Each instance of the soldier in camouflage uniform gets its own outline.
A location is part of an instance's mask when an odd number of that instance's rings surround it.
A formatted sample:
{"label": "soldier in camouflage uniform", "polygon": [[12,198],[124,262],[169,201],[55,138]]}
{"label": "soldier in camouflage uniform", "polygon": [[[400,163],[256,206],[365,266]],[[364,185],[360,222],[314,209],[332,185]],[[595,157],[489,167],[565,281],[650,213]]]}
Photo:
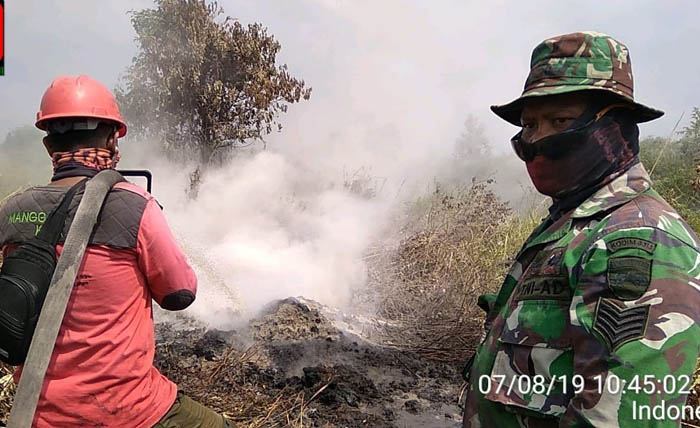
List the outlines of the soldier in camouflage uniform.
{"label": "soldier in camouflage uniform", "polygon": [[[491,107],[498,116],[523,129],[512,139],[513,147],[525,164],[536,189],[554,199],[549,216],[536,228],[517,255],[498,294],[479,296],[478,305],[486,310],[485,335],[465,371],[469,379],[463,427],[680,427],[678,412],[664,412],[674,406],[681,410],[686,400],[700,345],[700,254],[698,237],[678,214],[652,189],[650,178],[638,157],[638,123],[661,117],[662,112],[634,102],[630,59],[626,46],[604,34],[587,32],[564,35],[545,40],[533,50],[530,72],[522,96],[509,104]],[[651,413],[652,406],[663,406],[662,412]]]}

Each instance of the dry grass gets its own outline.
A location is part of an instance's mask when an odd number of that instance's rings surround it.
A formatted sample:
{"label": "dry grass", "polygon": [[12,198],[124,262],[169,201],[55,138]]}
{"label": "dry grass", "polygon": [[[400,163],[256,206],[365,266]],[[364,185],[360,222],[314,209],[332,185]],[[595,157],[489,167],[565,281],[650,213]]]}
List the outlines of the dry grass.
{"label": "dry grass", "polygon": [[[242,428],[281,427],[306,428],[312,426],[308,416],[309,406],[330,383],[332,379],[325,380],[313,394],[286,388],[281,390],[269,390],[253,375],[253,371],[245,369],[250,364],[254,364],[256,357],[256,351],[252,349],[242,353],[231,349],[221,361],[211,362],[203,362],[197,367],[192,367],[182,370],[182,363],[175,354],[168,356],[174,365],[169,368],[161,368],[164,374],[176,382],[192,398],[223,414]],[[16,387],[12,378],[12,368],[0,362],[0,426],[6,426],[11,408]],[[183,377],[184,372],[189,375]]]}
{"label": "dry grass", "polygon": [[12,375],[13,369],[5,364],[0,362],[0,425],[6,426],[11,407],[12,407],[14,395],[16,388]]}
{"label": "dry grass", "polygon": [[[686,404],[692,406],[696,408],[700,406],[700,359],[699,357],[696,367],[695,371],[693,375],[693,380],[692,384],[691,393],[688,397]],[[691,419],[684,420],[681,425],[685,428],[700,428],[700,420],[693,418],[689,418]]]}
{"label": "dry grass", "polygon": [[446,190],[437,187],[433,194],[419,199],[408,207],[404,224],[399,233],[400,239],[376,248],[368,259],[370,267],[371,290],[377,294],[379,315],[395,322],[387,333],[392,344],[424,353],[435,359],[446,361],[461,361],[475,347],[483,320],[483,313],[476,305],[477,295],[487,292],[496,292],[514,255],[523,243],[530,231],[539,221],[539,217],[533,213],[525,217],[518,216],[489,189],[488,183],[474,183]]}
{"label": "dry grass", "polygon": [[[419,199],[407,207],[406,214],[395,233],[400,238],[385,240],[367,254],[372,295],[357,298],[377,300],[379,314],[391,321],[387,330],[389,344],[420,352],[433,359],[456,362],[462,361],[474,348],[482,329],[483,313],[476,305],[476,296],[486,292],[496,292],[514,255],[542,216],[535,210],[524,216],[516,215],[489,190],[488,183],[474,183],[470,185],[447,189],[437,188],[433,194]],[[269,379],[261,379],[258,364],[259,351],[254,348],[242,352],[231,349],[218,361],[198,361],[194,368],[166,344],[159,344],[161,371],[173,380],[193,398],[231,418],[238,426],[248,428],[273,427],[311,427],[310,406],[334,379],[325,379],[311,392],[291,388],[273,389],[269,387]],[[0,363],[0,425],[6,424],[15,390],[10,367]],[[700,377],[696,370],[694,389],[696,393],[689,398],[688,404],[700,406]],[[700,422],[692,420],[682,425],[689,427],[700,427]]]}
{"label": "dry grass", "polygon": [[[515,254],[542,216],[541,207],[530,209],[525,216],[517,216],[482,183],[445,190],[437,188],[433,195],[418,200],[409,208],[405,223],[400,232],[401,240],[393,245],[389,241],[373,250],[367,258],[370,268],[370,278],[379,301],[378,311],[384,316],[395,321],[388,330],[389,339],[393,345],[421,352],[428,357],[445,361],[463,362],[476,345],[481,332],[484,315],[476,305],[476,299],[479,294],[497,291]],[[700,406],[700,358],[693,376],[692,393],[688,398],[688,405]],[[700,420],[691,419],[683,422],[683,427],[700,428]]]}
{"label": "dry grass", "polygon": [[319,387],[311,391],[300,391],[292,387],[273,388],[269,385],[274,373],[260,369],[261,350],[252,347],[243,352],[230,348],[224,352],[223,357],[213,362],[197,358],[183,358],[179,351],[170,347],[179,345],[163,343],[157,346],[159,369],[167,377],[173,381],[192,398],[221,413],[242,428],[281,427],[305,428],[313,426],[308,416],[309,406],[333,381],[332,377],[322,380]]}

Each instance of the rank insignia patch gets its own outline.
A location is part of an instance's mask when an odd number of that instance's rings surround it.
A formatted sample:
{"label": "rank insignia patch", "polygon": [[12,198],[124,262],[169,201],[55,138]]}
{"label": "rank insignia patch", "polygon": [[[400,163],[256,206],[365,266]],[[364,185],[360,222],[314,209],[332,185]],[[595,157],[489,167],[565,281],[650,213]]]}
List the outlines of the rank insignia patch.
{"label": "rank insignia patch", "polygon": [[598,303],[595,316],[593,329],[606,341],[612,352],[627,342],[638,339],[644,336],[649,314],[649,305],[640,306],[629,308],[620,308],[611,299],[601,298]]}

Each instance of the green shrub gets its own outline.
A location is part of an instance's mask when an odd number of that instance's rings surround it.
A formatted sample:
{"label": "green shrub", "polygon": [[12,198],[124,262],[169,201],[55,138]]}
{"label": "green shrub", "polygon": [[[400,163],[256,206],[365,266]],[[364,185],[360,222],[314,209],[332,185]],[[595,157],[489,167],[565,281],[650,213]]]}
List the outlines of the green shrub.
{"label": "green shrub", "polygon": [[664,199],[672,205],[696,232],[700,234],[700,198],[698,197],[699,183],[698,179],[700,146],[700,113],[699,109],[694,109],[690,125],[681,130],[679,139],[659,138],[648,138],[641,141],[640,146],[640,158],[650,173],[654,189],[659,192]]}

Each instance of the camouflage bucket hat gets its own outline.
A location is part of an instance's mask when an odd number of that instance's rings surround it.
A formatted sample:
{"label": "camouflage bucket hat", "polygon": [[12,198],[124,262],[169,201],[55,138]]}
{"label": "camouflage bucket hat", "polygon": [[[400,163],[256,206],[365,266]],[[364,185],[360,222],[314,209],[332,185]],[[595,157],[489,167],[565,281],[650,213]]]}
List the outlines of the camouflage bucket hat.
{"label": "camouflage bucket hat", "polygon": [[604,91],[632,104],[636,107],[636,121],[640,123],[661,117],[665,113],[634,101],[632,69],[628,50],[626,46],[605,34],[594,32],[579,32],[554,37],[542,42],[533,50],[529,73],[522,96],[508,104],[491,106],[491,110],[505,120],[520,127],[520,117],[524,98],[591,90]]}

